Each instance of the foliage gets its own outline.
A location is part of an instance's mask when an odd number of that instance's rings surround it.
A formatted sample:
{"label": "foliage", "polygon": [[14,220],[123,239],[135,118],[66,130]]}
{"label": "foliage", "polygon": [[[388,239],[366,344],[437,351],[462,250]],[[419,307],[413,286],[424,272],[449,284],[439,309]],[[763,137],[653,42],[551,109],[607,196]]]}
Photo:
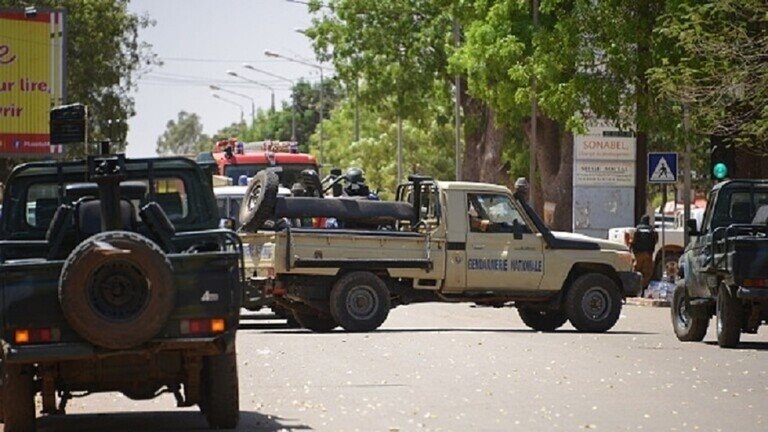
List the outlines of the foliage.
{"label": "foliage", "polygon": [[[39,7],[66,8],[66,32],[67,71],[66,80],[68,102],[80,102],[89,106],[90,120],[89,131],[92,142],[109,138],[118,143],[124,143],[127,132],[127,119],[135,115],[133,98],[130,92],[136,88],[136,77],[147,67],[157,63],[155,56],[151,53],[149,45],[139,40],[139,31],[155,24],[148,16],[139,16],[128,11],[128,0],[39,0],[32,3]],[[25,7],[30,1],[10,0],[0,0],[0,7]],[[79,151],[82,147],[76,146],[69,149]]]}
{"label": "foliage", "polygon": [[651,81],[657,91],[658,101],[671,100],[689,107],[691,128],[697,133],[707,135],[740,136],[744,145],[754,152],[768,155],[768,54],[768,4],[763,0],[727,0],[704,2],[688,0],[668,1],[668,7],[656,30],[660,45],[669,46],[669,50],[656,52],[659,65],[650,71]]}
{"label": "foliage", "polygon": [[228,126],[225,126],[215,133],[211,140],[211,146],[213,146],[214,142],[226,139],[233,138],[237,138],[243,136],[243,135],[247,129],[247,126],[245,122],[241,121],[242,122],[234,122]]}
{"label": "foliage", "polygon": [[[282,107],[274,111],[268,110],[259,110],[253,124],[240,135],[240,139],[246,141],[259,141],[269,139],[287,141],[291,139],[291,127],[293,115],[292,104],[295,100],[296,112],[296,138],[301,151],[307,151],[309,146],[309,138],[314,132],[319,122],[320,92],[320,84],[301,80],[293,85],[292,90],[291,103],[283,102]],[[331,112],[343,95],[338,81],[332,78],[323,81],[323,98],[324,118],[328,118]]]}
{"label": "foliage", "polygon": [[[348,100],[344,100],[332,113],[331,117],[323,123],[324,129],[323,153],[325,167],[338,167],[344,170],[354,166],[362,168],[365,172],[366,179],[372,189],[379,190],[383,199],[392,199],[396,186],[397,167],[396,148],[397,123],[395,119],[369,106],[361,107],[359,119],[362,139],[354,142],[354,105]],[[434,120],[405,120],[403,124],[403,138],[404,172],[430,175],[438,179],[449,180],[454,176],[453,128],[450,123],[439,123]],[[319,133],[315,132],[311,139],[311,151],[315,154],[319,153]]]}
{"label": "foliage", "polygon": [[156,151],[158,155],[162,156],[175,155],[195,155],[203,151],[210,151],[212,143],[210,138],[202,132],[203,128],[198,115],[194,113],[190,114],[185,111],[180,111],[176,120],[169,120],[166,125],[166,131],[158,138]]}

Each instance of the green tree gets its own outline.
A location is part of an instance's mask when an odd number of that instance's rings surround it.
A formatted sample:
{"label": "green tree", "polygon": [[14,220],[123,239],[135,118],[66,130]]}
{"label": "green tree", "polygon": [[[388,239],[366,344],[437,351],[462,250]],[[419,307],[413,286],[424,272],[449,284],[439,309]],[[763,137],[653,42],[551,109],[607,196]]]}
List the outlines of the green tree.
{"label": "green tree", "polygon": [[174,155],[195,155],[203,151],[210,151],[211,145],[211,139],[202,132],[203,128],[198,115],[194,113],[190,114],[185,111],[180,111],[176,120],[169,120],[166,125],[166,131],[158,138],[156,150],[157,154],[161,156]]}
{"label": "green tree", "polygon": [[247,124],[242,121],[240,122],[234,122],[228,126],[225,126],[215,133],[211,140],[210,146],[213,146],[214,142],[231,138],[237,138],[242,137],[248,128]]}
{"label": "green tree", "polygon": [[[67,66],[66,84],[68,103],[80,102],[89,106],[90,119],[89,132],[92,141],[110,139],[118,143],[125,143],[127,132],[127,119],[135,115],[133,98],[130,93],[136,88],[136,77],[147,67],[157,63],[156,57],[152,54],[150,45],[140,40],[139,31],[155,23],[147,16],[139,16],[128,11],[128,0],[41,0],[33,2],[16,0],[0,0],[0,7],[24,7],[31,3],[39,7],[64,8],[67,12],[67,36],[66,40]],[[82,150],[77,146],[67,149],[74,154]]]}

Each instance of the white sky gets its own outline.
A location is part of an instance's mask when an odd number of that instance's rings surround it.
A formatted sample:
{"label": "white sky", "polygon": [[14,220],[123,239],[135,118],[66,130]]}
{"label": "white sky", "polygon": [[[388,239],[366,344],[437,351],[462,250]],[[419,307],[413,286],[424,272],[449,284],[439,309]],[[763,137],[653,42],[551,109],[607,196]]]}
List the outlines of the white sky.
{"label": "white sky", "polygon": [[[246,77],[276,87],[276,105],[289,98],[289,83],[242,68],[244,61],[258,68],[292,79],[303,77],[312,80],[318,80],[317,74],[312,68],[265,56],[264,51],[268,49],[289,56],[312,60],[314,56],[309,39],[294,30],[309,27],[310,18],[305,5],[282,0],[132,0],[129,9],[137,13],[148,13],[156,22],[156,26],[141,31],[140,38],[153,45],[153,50],[165,64],[156,66],[140,80],[135,97],[137,115],[129,120],[128,145],[127,152],[130,157],[155,156],[156,139],[164,132],[166,121],[176,118],[180,109],[199,114],[206,134],[211,134],[240,118],[240,108],[212,97],[208,86],[212,83],[249,96],[255,100],[256,109],[268,109],[270,101],[269,90],[227,75],[226,70],[233,70]],[[222,96],[243,105],[246,119],[250,118],[251,104],[249,99],[217,91]]]}

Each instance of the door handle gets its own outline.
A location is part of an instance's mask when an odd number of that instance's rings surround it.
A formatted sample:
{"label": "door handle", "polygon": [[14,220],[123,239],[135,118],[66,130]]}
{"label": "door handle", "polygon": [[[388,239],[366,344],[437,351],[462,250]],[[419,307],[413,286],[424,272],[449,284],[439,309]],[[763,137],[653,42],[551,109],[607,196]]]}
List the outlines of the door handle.
{"label": "door handle", "polygon": [[475,244],[474,246],[473,244],[473,249],[478,250],[484,249],[485,247],[485,245],[481,244]]}

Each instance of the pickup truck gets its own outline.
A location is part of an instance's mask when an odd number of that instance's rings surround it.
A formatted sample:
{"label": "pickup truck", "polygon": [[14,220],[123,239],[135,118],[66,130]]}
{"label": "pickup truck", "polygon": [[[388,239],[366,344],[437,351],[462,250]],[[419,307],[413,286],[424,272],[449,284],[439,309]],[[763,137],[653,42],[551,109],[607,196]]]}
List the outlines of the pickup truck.
{"label": "pickup truck", "polygon": [[409,176],[409,182],[398,187],[394,203],[344,198],[274,197],[274,188],[266,176],[254,178],[263,185],[253,188],[259,195],[245,198],[256,214],[278,218],[332,217],[339,221],[339,229],[293,228],[287,225],[275,230],[241,234],[245,247],[247,273],[256,273],[251,282],[292,312],[302,327],[319,332],[329,331],[339,326],[348,331],[370,331],[380,327],[394,306],[422,302],[470,302],[486,306],[500,307],[514,304],[526,325],[536,330],[553,331],[569,320],[580,331],[605,332],[613,326],[619,317],[624,297],[637,295],[640,290],[640,276],[631,271],[631,255],[623,245],[582,235],[550,231],[529,205],[504,186],[465,182],[443,182],[417,176]]}
{"label": "pickup truck", "polygon": [[674,293],[671,311],[673,330],[680,341],[701,341],[705,337],[711,316],[716,315],[716,333],[719,346],[727,348],[736,347],[739,343],[742,332],[757,334],[759,326],[768,320],[768,180],[730,180],[717,184],[711,191],[701,230],[697,229],[695,220],[691,219],[688,224],[692,240],[685,250],[679,265],[679,279]]}
{"label": "pickup truck", "polygon": [[[152,399],[163,393],[173,393],[180,407],[198,405],[212,428],[235,428],[239,415],[235,339],[242,296],[242,243],[233,231],[220,229],[210,178],[192,161],[182,158],[129,159],[105,151],[80,162],[36,162],[17,166],[9,176],[3,202],[4,215],[0,224],[0,372],[0,416],[6,432],[34,432],[38,407],[43,414],[64,414],[68,400],[98,392],[120,392],[134,400]],[[35,394],[41,394],[41,406],[35,404]]]}

